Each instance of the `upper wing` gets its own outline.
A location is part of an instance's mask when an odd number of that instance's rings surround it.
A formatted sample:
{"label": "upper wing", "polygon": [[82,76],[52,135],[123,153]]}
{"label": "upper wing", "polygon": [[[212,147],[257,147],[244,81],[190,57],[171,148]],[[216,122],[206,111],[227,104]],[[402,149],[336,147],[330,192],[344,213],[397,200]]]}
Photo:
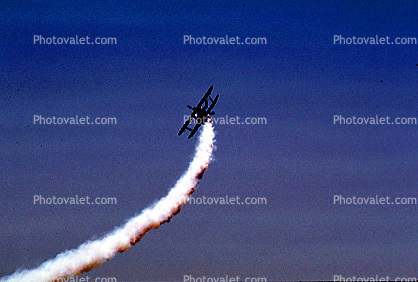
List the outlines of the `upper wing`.
{"label": "upper wing", "polygon": [[219,97],[219,95],[218,95],[212,100],[211,98],[212,102],[211,105],[209,107],[206,111],[209,116],[212,110],[216,104]]}
{"label": "upper wing", "polygon": [[206,100],[207,103],[207,99],[210,95],[212,91],[213,87],[214,86],[211,86],[203,97],[200,101],[196,107],[197,108],[201,108],[201,107]]}

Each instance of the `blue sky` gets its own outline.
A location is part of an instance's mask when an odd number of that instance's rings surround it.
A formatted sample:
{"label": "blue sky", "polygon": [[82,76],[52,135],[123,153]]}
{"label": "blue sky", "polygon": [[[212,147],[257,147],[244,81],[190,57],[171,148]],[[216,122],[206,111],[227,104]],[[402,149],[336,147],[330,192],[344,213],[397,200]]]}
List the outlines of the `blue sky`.
{"label": "blue sky", "polygon": [[[74,248],[89,239],[96,238],[118,226],[164,195],[188,166],[196,140],[176,136],[185,115],[190,114],[185,105],[197,103],[210,85],[221,96],[215,109],[217,116],[265,117],[268,125],[215,125],[217,150],[214,159],[193,197],[266,197],[267,205],[248,206],[188,205],[170,222],[151,232],[133,248],[85,275],[92,277],[115,277],[120,281],[180,281],[186,275],[265,277],[269,280],[332,280],[333,276],[414,276],[417,272],[417,205],[370,206],[332,205],[333,195],[368,197],[417,197],[417,125],[333,125],[333,115],[368,117],[417,117],[417,45],[333,45],[333,35],[365,37],[417,37],[416,4],[412,1],[353,1],[343,4],[333,0],[314,3],[271,1],[262,4],[248,1],[131,3],[127,1],[91,3],[62,1],[58,3],[17,1],[2,5],[1,48],[0,153],[2,162],[1,187],[0,277],[20,269],[34,267],[64,250]],[[34,194],[64,196],[117,197],[118,205],[96,206],[42,206],[32,204]],[[116,117],[119,124],[112,126],[49,126],[32,124],[33,115]],[[183,35],[214,37],[231,36],[267,37],[267,45],[183,45]],[[33,35],[48,37],[84,36],[117,37],[117,45],[33,45]]]}

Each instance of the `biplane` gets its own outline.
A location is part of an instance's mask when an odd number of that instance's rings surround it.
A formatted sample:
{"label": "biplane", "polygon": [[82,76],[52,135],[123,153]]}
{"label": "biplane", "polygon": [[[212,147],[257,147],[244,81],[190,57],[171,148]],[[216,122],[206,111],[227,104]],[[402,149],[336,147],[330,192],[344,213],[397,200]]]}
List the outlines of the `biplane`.
{"label": "biplane", "polygon": [[[217,102],[219,95],[218,95],[213,99],[210,97],[213,87],[212,85],[197,105],[196,107],[192,107],[188,105],[186,106],[193,111],[178,133],[179,137],[185,130],[191,131],[188,137],[189,140],[197,131],[201,125],[205,123],[210,116],[216,113],[212,111]],[[196,121],[196,125],[192,128],[188,127],[193,119],[197,120]],[[209,106],[208,98],[212,102]]]}

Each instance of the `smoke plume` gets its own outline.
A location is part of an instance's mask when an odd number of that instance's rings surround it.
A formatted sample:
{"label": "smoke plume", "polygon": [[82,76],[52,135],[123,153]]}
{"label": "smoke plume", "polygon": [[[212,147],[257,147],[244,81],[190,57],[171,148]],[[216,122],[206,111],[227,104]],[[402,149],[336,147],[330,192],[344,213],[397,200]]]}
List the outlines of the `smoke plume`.
{"label": "smoke plume", "polygon": [[116,229],[102,238],[94,241],[88,241],[77,248],[59,254],[54,258],[45,262],[35,269],[18,271],[7,277],[3,277],[0,281],[5,282],[20,281],[64,281],[63,279],[81,274],[99,266],[103,263],[113,258],[117,252],[121,253],[129,249],[139,241],[147,232],[153,228],[157,228],[162,224],[170,221],[170,219],[180,211],[181,207],[185,205],[189,197],[194,191],[195,188],[209,164],[213,150],[214,134],[212,123],[208,122],[203,125],[203,131],[199,138],[194,157],[187,170],[167,195],[150,207],[145,209],[137,216],[132,218],[123,226]]}

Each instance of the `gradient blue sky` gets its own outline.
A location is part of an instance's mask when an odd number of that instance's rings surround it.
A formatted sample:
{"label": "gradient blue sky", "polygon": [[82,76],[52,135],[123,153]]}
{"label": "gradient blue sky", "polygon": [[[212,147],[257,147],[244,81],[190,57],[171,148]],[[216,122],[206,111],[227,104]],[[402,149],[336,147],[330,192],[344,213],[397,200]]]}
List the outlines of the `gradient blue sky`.
{"label": "gradient blue sky", "polygon": [[[311,3],[275,1],[260,3],[249,1],[173,2],[143,3],[124,1],[90,3],[86,1],[16,1],[1,4],[0,100],[1,142],[0,276],[11,274],[17,269],[34,267],[59,253],[112,230],[165,194],[188,166],[197,140],[177,136],[184,115],[190,113],[185,105],[196,103],[211,84],[220,98],[215,110],[218,116],[266,117],[269,124],[248,126],[218,125],[215,157],[193,197],[241,196],[267,197],[268,205],[250,206],[188,205],[170,223],[153,230],[134,247],[84,276],[97,277],[115,277],[120,281],[181,281],[184,275],[263,277],[273,280],[331,280],[334,276],[416,276],[418,272],[417,206],[345,206],[332,204],[333,195],[417,197],[417,126],[373,126],[333,125],[333,115],[364,116],[417,117],[417,45],[333,45],[333,35],[362,36],[418,37],[416,1],[316,1]],[[34,194],[63,196],[118,197],[117,206],[41,206],[32,204]],[[108,116],[118,118],[117,126],[44,126],[32,124],[33,115],[47,116]],[[196,36],[267,37],[268,45],[245,46],[183,45],[183,34]],[[117,45],[74,46],[33,45],[35,34],[62,37],[70,36],[117,37]]]}

